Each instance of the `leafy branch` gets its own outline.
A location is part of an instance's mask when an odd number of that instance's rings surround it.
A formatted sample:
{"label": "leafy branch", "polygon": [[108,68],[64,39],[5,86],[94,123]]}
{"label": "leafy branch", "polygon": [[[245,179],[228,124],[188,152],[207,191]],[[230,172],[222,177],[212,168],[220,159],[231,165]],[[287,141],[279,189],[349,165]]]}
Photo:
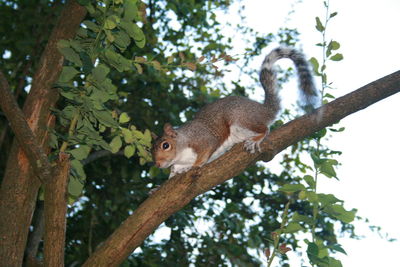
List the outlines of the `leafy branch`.
{"label": "leafy branch", "polygon": [[[67,152],[72,155],[71,166],[72,166],[69,193],[74,198],[79,196],[83,188],[83,182],[86,178],[81,161],[87,157],[92,150],[106,149],[116,154],[125,142],[124,155],[129,158],[136,153],[140,158],[140,163],[143,164],[151,160],[149,149],[151,145],[150,131],[139,132],[134,125],[125,126],[130,120],[129,116],[125,113],[118,115],[116,111],[111,109],[111,102],[119,101],[120,97],[117,88],[108,76],[113,69],[119,72],[134,71],[135,61],[125,58],[122,54],[133,41],[139,49],[145,46],[145,36],[137,22],[144,22],[145,13],[144,4],[140,1],[97,1],[92,3],[88,1],[82,1],[92,18],[85,20],[75,39],[63,40],[58,43],[58,49],[64,56],[67,62],[62,71],[57,84],[64,99],[65,104],[62,110],[53,110],[62,126],[68,128],[66,135],[59,131],[52,133],[52,146],[57,150],[59,138],[63,141],[59,150]],[[111,142],[107,141],[111,137]]]}

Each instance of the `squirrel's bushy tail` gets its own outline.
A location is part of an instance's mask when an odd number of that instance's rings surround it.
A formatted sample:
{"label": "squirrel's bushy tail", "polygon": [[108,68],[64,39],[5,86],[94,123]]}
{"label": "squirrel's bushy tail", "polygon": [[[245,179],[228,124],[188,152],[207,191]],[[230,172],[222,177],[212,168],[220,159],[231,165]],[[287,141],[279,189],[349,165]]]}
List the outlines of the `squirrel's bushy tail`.
{"label": "squirrel's bushy tail", "polygon": [[274,65],[279,59],[288,58],[292,60],[296,68],[299,82],[299,88],[303,97],[302,101],[305,106],[309,106],[316,107],[319,103],[319,95],[314,84],[312,73],[308,62],[303,54],[294,48],[286,47],[278,47],[270,52],[265,58],[262,64],[260,75],[260,80],[265,92],[265,97],[264,104],[270,108],[270,111],[275,117],[280,110],[280,101],[276,83],[276,73],[274,69]]}

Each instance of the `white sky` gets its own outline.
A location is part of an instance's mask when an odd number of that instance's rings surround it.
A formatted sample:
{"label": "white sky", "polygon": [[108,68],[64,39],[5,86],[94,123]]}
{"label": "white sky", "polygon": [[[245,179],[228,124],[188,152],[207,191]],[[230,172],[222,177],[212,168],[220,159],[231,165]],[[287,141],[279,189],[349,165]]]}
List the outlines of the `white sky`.
{"label": "white sky", "polygon": [[[398,114],[400,110],[400,94],[397,94],[344,119],[340,123],[347,128],[343,133],[337,134],[329,142],[330,147],[343,152],[339,160],[343,165],[337,170],[340,181],[323,179],[319,183],[319,191],[332,193],[345,201],[345,208],[358,208],[358,215],[368,218],[372,225],[378,225],[393,238],[397,238],[399,241],[390,243],[380,238],[369,230],[366,224],[356,223],[356,232],[367,237],[358,241],[341,237],[340,242],[349,255],[339,257],[344,266],[361,266],[365,267],[380,266],[398,266],[398,255],[400,251],[400,225],[399,202],[400,175],[399,171],[400,129]],[[359,0],[348,1],[340,0],[330,2],[331,12],[337,11],[338,15],[328,25],[328,35],[342,44],[340,52],[344,54],[344,60],[338,63],[333,63],[328,66],[328,76],[338,90],[334,92],[335,97],[344,95],[366,84],[400,69],[400,1],[396,0],[365,1]],[[279,27],[284,26],[286,17],[293,1],[287,0],[276,1],[266,0],[247,0],[242,2],[246,7],[246,13],[248,25],[263,33],[276,32]],[[321,1],[306,1],[295,6],[295,11],[287,25],[298,28],[301,34],[301,45],[308,56],[319,56],[321,51],[313,45],[321,40],[314,27],[316,16],[324,17],[325,12]],[[289,254],[289,258],[299,258],[294,254]],[[256,64],[250,68],[259,68]],[[297,266],[295,259],[292,266]]]}

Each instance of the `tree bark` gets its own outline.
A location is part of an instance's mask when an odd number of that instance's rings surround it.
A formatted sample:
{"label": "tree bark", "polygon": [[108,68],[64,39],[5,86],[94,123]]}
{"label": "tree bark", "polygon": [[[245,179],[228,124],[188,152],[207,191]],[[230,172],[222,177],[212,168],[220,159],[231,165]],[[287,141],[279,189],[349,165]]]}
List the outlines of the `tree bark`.
{"label": "tree bark", "polygon": [[43,201],[38,201],[36,205],[35,212],[34,212],[32,225],[33,229],[30,233],[28,239],[28,243],[25,251],[25,255],[24,266],[27,267],[34,267],[40,265],[37,255],[40,243],[43,237],[44,229],[44,205]]}
{"label": "tree bark", "polygon": [[33,168],[36,175],[41,178],[41,181],[50,181],[52,169],[48,160],[47,156],[42,149],[42,147],[38,145],[37,139],[34,135],[29,126],[22,111],[19,109],[18,105],[11,92],[8,84],[3,74],[0,71],[0,106],[9,122],[10,126],[14,133],[16,138],[18,141],[20,146],[23,150],[24,154],[28,159],[30,164]]}
{"label": "tree bark", "polygon": [[64,266],[64,252],[65,242],[66,224],[67,202],[68,194],[67,190],[70,166],[69,155],[61,152],[57,164],[57,168],[55,171],[55,177],[50,181],[46,182],[45,186],[44,199],[45,226],[44,245],[44,266]]}
{"label": "tree bark", "polygon": [[[29,228],[35,204],[40,181],[33,174],[29,162],[18,143],[14,140],[7,164],[0,191],[0,261],[3,267],[21,266]],[[33,78],[33,82],[28,96],[24,104],[23,110],[29,125],[38,140],[38,144],[48,153],[48,148],[46,144],[48,136],[47,129],[53,125],[54,121],[54,117],[50,115],[50,108],[54,106],[58,98],[58,91],[52,87],[57,80],[62,68],[63,62],[63,58],[57,49],[57,42],[62,39],[68,39],[73,38],[82,20],[86,14],[86,9],[78,4],[75,0],[70,0],[64,8],[57,24],[52,32],[47,45],[43,53],[38,67]]]}
{"label": "tree bark", "polygon": [[251,154],[245,151],[242,144],[237,144],[228,152],[221,157],[199,169],[193,169],[183,174],[174,177],[163,184],[159,189],[140,205],[102,245],[90,256],[83,266],[118,266],[125,259],[164,221],[170,216],[181,209],[195,197],[207,191],[240,173],[248,166],[259,160],[269,161],[278,153],[287,147],[351,114],[367,107],[376,102],[400,91],[400,70],[381,79],[371,83],[316,110],[286,124],[272,132],[261,145],[262,153]]}

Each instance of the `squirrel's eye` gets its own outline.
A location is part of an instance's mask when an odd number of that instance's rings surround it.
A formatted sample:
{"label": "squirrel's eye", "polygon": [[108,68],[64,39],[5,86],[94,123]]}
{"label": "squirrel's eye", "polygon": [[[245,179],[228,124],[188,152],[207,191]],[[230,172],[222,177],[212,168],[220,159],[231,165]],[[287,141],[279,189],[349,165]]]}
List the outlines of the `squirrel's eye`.
{"label": "squirrel's eye", "polygon": [[170,146],[168,142],[164,142],[162,145],[162,148],[165,150],[167,150]]}

